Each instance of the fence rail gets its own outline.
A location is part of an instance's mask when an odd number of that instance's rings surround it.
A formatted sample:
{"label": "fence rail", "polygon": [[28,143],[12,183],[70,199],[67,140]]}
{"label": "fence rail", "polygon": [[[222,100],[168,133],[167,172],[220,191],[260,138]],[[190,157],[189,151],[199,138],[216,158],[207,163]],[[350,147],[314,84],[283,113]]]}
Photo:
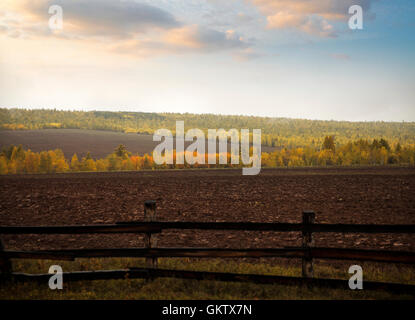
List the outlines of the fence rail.
{"label": "fence rail", "polygon": [[397,251],[371,250],[332,248],[326,248],[314,247],[309,249],[300,247],[292,247],[288,248],[264,248],[242,249],[216,248],[124,248],[102,249],[80,249],[58,250],[28,251],[3,251],[2,255],[6,258],[33,259],[72,260],[79,258],[133,257],[157,258],[168,257],[207,258],[257,258],[268,257],[303,258],[310,255],[314,258],[321,259],[350,260],[380,262],[387,262],[411,264],[415,264],[415,252]]}
{"label": "fence rail", "polygon": [[[299,277],[269,275],[230,273],[180,270],[137,268],[129,268],[131,269],[89,271],[63,272],[63,278],[67,281],[130,279],[180,278],[181,279],[207,280],[234,282],[245,282],[261,284],[275,284],[293,286],[305,285],[336,289],[340,289],[349,290],[348,281],[340,279],[305,278]],[[413,285],[382,282],[364,281],[364,290],[382,290],[395,293],[415,294],[415,286]],[[23,282],[30,280],[45,283],[50,279],[51,274],[35,274],[15,273],[11,275],[14,281]]]}
{"label": "fence rail", "polygon": [[115,224],[101,225],[83,225],[61,226],[0,226],[0,234],[82,234],[105,233],[160,233],[164,230],[173,229],[225,230],[258,231],[293,232],[306,231],[315,233],[319,232],[352,233],[407,233],[411,234],[415,233],[415,225],[379,225],[357,224],[317,224],[305,225],[301,223],[265,223],[243,222],[119,222]]}
{"label": "fence rail", "polygon": [[[32,259],[73,260],[77,258],[130,257],[141,257],[146,258],[147,268],[82,272],[68,272],[64,273],[66,281],[90,280],[99,279],[121,279],[126,277],[135,278],[174,277],[179,278],[220,280],[225,281],[247,281],[259,283],[302,284],[343,288],[347,288],[347,280],[314,278],[313,264],[315,259],[327,259],[365,261],[394,263],[415,264],[415,252],[378,250],[370,250],[346,248],[326,248],[314,246],[313,233],[324,232],[351,233],[415,233],[415,225],[378,225],[356,224],[314,224],[315,213],[311,211],[303,211],[303,223],[265,223],[243,222],[166,222],[156,221],[156,203],[152,201],[145,201],[144,222],[120,222],[115,224],[101,225],[43,226],[0,226],[0,234],[83,234],[144,233],[144,248],[120,248],[45,250],[22,251],[14,250],[5,250],[0,240],[0,264],[2,277],[19,281],[33,280],[40,281],[50,277],[50,274],[35,274],[13,273],[11,266],[10,259]],[[302,247],[268,248],[234,249],[228,248],[163,248],[157,247],[157,234],[169,229],[230,230],[292,232],[302,232]],[[272,257],[295,258],[302,260],[302,278],[266,275],[238,274],[158,269],[157,264],[157,259],[164,257],[209,258],[268,258]],[[371,282],[365,281],[365,289],[385,289],[393,291],[410,292],[415,293],[415,285],[392,283]]]}

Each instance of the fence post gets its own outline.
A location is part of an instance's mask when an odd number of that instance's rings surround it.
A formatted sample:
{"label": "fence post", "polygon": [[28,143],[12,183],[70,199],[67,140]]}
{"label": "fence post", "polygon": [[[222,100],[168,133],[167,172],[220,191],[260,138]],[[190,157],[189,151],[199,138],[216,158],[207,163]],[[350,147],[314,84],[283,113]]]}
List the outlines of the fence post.
{"label": "fence post", "polygon": [[[309,250],[314,244],[312,233],[311,231],[307,231],[305,227],[302,232],[302,244],[303,248],[306,248],[305,255],[302,260],[302,276],[306,278],[313,278],[314,274],[313,265],[313,259]],[[315,219],[315,213],[312,211],[303,211],[302,222],[304,227],[313,224]]]}
{"label": "fence post", "polygon": [[[156,201],[145,201],[144,206],[144,218],[146,222],[156,221]],[[156,235],[153,235],[153,238],[151,233],[146,233],[144,237],[145,245],[146,248],[150,248],[157,245],[157,239]],[[146,264],[148,268],[157,268],[157,258],[146,258]]]}
{"label": "fence post", "polygon": [[6,280],[11,273],[12,271],[12,267],[9,259],[3,255],[3,253],[5,250],[4,245],[2,240],[0,238],[0,263],[1,281]]}

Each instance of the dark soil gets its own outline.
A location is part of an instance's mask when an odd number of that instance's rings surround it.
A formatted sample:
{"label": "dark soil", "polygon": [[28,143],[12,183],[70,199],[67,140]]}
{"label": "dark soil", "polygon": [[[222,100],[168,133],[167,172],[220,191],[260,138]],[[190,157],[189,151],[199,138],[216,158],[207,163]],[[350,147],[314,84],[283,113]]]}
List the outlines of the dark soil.
{"label": "dark soil", "polygon": [[[263,170],[259,176],[242,176],[241,170],[146,171],[140,172],[5,176],[0,177],[0,225],[53,225],[102,224],[143,219],[143,204],[145,200],[157,200],[157,219],[168,221],[244,221],[267,222],[300,222],[303,210],[310,209],[316,211],[316,223],[415,224],[415,168],[368,168],[346,169],[334,168],[329,169],[277,169]],[[158,245],[165,247],[194,246],[233,247],[238,248],[300,246],[300,233],[201,231],[178,231],[164,231],[158,238]],[[123,235],[2,235],[7,249],[38,249],[117,247],[142,247],[142,235],[127,234]],[[329,234],[316,234],[316,246],[348,247],[399,250],[415,250],[415,239],[414,235],[372,234]]]}

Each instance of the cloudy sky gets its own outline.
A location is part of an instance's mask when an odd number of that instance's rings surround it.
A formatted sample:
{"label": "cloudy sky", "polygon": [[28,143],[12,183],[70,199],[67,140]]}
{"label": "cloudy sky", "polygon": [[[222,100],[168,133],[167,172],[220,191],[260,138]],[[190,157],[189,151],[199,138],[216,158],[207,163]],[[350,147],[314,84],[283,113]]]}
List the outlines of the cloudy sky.
{"label": "cloudy sky", "polygon": [[[237,114],[316,119],[355,120],[415,121],[415,1],[409,0],[147,0],[0,0],[0,107],[17,107],[95,110]],[[363,30],[350,30],[348,26],[350,5],[360,5],[363,9]],[[57,4],[63,8],[63,28],[55,31],[49,27],[49,7]]]}

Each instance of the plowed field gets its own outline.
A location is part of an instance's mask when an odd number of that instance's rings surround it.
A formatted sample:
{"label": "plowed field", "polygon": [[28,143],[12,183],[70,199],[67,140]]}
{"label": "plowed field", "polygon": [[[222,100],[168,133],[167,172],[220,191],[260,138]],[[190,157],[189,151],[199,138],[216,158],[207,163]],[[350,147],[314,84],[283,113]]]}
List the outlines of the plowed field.
{"label": "plowed field", "polygon": [[[347,169],[283,169],[263,170],[259,176],[243,176],[239,170],[144,171],[140,172],[7,176],[0,177],[0,225],[49,225],[100,224],[143,219],[143,204],[145,200],[157,200],[157,218],[166,221],[244,221],[267,222],[300,222],[302,210],[309,209],[316,211],[316,222],[327,223],[415,224],[415,168],[369,168]],[[233,247],[238,248],[299,246],[300,242],[300,233],[218,231],[179,231],[171,230],[158,235],[158,245],[164,247],[191,246]],[[117,247],[142,247],[142,235],[127,234],[123,235],[3,235],[3,240],[7,249],[39,249]],[[348,247],[399,250],[415,250],[415,240],[413,235],[403,235],[333,234],[316,234],[316,246]]]}

